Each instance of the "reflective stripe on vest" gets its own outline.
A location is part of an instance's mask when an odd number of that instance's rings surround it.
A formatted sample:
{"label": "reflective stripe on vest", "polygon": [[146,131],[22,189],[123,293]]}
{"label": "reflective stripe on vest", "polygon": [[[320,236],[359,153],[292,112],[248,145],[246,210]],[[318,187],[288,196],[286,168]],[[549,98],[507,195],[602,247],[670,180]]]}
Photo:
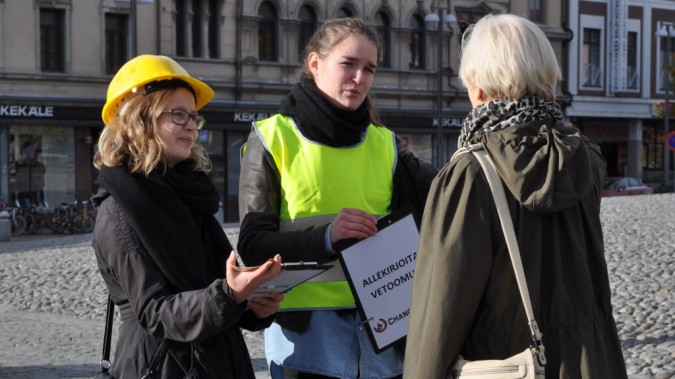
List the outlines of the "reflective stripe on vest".
{"label": "reflective stripe on vest", "polygon": [[[369,126],[362,142],[352,147],[335,148],[310,141],[302,136],[291,119],[278,115],[255,123],[255,129],[265,148],[272,156],[280,176],[281,189],[280,220],[281,231],[303,229],[309,226],[330,223],[342,208],[358,208],[374,215],[388,214],[393,187],[393,174],[397,159],[394,133],[383,127]],[[322,280],[320,276],[295,288],[287,293],[280,309],[285,310],[354,308],[355,302],[346,280]],[[341,272],[339,262],[333,262]]]}

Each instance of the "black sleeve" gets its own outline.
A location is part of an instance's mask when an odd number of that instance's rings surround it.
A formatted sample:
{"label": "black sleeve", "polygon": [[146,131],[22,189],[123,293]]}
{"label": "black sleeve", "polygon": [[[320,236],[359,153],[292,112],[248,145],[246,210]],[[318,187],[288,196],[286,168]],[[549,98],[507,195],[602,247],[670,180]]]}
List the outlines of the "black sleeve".
{"label": "black sleeve", "polygon": [[240,255],[246,265],[259,265],[276,254],[280,254],[283,262],[312,261],[325,262],[329,260],[330,254],[324,246],[324,236],[327,225],[322,225],[301,230],[281,232],[279,215],[280,203],[280,175],[269,152],[265,149],[258,135],[253,130],[249,136],[245,149],[242,155],[239,194],[240,233],[237,247]]}
{"label": "black sleeve", "polygon": [[274,320],[275,315],[273,315],[263,319],[261,319],[255,316],[252,311],[248,310],[243,313],[239,323],[239,326],[244,329],[251,331],[259,331],[269,327]]}
{"label": "black sleeve", "polygon": [[426,200],[433,180],[439,171],[431,164],[418,158],[411,152],[404,148],[402,141],[397,136],[397,144],[398,162],[394,174],[394,187],[391,207],[393,211],[407,205],[412,205],[415,216],[418,221],[421,220]]}

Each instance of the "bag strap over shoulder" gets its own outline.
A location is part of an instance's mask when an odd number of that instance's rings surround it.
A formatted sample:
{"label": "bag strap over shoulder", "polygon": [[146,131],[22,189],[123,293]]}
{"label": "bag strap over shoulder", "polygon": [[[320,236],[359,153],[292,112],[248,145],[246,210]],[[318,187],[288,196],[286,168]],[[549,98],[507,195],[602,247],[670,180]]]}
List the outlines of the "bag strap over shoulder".
{"label": "bag strap over shoulder", "polygon": [[103,342],[102,355],[100,363],[102,373],[107,374],[111,366],[110,358],[111,339],[112,333],[112,329],[114,310],[114,303],[111,296],[108,295],[107,303],[107,307],[104,332],[104,338]]}
{"label": "bag strap over shoulder", "polygon": [[541,365],[546,365],[546,360],[544,352],[545,348],[542,342],[542,335],[535,320],[525,276],[522,264],[520,252],[517,241],[501,178],[495,170],[493,161],[489,155],[483,148],[481,144],[475,144],[459,150],[453,155],[453,159],[457,156],[471,151],[477,159],[486,175],[490,188],[492,192],[511,259],[517,282],[523,304],[524,305],[530,329],[533,346],[537,352],[537,359]]}
{"label": "bag strap over shoulder", "polygon": [[[101,373],[106,377],[110,376],[109,371],[111,367],[110,354],[112,335],[112,329],[114,314],[114,309],[115,305],[109,293],[108,299],[105,323],[102,356],[100,363],[101,369],[100,373]],[[158,348],[154,355],[146,372],[141,379],[147,379],[152,378],[161,364],[168,350],[168,344],[166,339],[162,339]]]}

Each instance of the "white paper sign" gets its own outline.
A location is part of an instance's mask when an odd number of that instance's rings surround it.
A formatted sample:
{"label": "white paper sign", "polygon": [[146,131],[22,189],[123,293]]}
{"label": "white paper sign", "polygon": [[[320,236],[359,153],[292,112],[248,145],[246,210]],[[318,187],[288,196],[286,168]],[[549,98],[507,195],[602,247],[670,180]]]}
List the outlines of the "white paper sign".
{"label": "white paper sign", "polygon": [[419,237],[419,232],[411,212],[399,219],[385,218],[378,223],[378,234],[363,240],[341,251],[341,262],[353,292],[362,318],[369,321],[365,324],[375,350],[379,352],[407,335],[413,280]]}

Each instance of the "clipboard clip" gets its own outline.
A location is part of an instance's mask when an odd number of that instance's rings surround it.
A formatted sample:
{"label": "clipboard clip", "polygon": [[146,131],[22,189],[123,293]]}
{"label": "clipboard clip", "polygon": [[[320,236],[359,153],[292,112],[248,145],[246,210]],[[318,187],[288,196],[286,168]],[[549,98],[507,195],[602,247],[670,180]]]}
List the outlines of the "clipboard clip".
{"label": "clipboard clip", "polygon": [[362,327],[367,323],[368,323],[374,319],[374,317],[371,317],[365,320],[361,320],[356,323],[357,326]]}

